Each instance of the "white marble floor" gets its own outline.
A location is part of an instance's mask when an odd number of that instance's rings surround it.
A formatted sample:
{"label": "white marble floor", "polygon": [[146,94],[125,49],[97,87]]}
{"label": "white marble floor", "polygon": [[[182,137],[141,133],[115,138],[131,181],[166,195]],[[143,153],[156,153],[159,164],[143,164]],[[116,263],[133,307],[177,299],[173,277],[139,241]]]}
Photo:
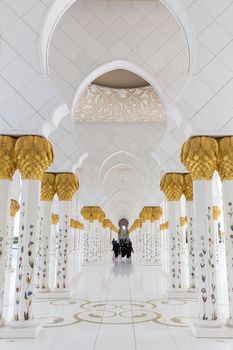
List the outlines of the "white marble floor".
{"label": "white marble floor", "polygon": [[[166,298],[167,277],[158,266],[144,266],[134,254],[132,264],[123,262],[113,263],[108,253],[104,263],[80,266],[78,256],[74,256],[72,263],[73,271],[73,278],[69,281],[73,291],[73,296],[71,300],[38,300],[36,304],[35,316],[43,322],[43,329],[36,339],[30,339],[0,340],[0,350],[68,350],[72,349],[91,350],[117,350],[121,349],[134,350],[233,350],[233,340],[227,339],[196,339],[188,327],[196,315],[196,300],[175,300]],[[4,314],[7,319],[11,319],[13,297],[11,292],[14,288],[13,281],[13,274],[7,274],[7,288],[10,292],[6,294]],[[223,316],[226,312],[226,296],[222,295],[222,304]]]}

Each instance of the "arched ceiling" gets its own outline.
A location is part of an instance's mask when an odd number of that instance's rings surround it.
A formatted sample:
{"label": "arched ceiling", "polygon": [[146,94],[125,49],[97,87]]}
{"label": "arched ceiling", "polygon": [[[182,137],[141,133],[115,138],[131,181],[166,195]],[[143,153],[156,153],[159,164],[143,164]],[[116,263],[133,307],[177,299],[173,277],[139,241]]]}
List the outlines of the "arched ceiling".
{"label": "arched ceiling", "polygon": [[134,73],[124,69],[116,69],[103,74],[97,78],[93,81],[93,84],[105,87],[116,88],[135,88],[144,87],[148,85],[148,83],[146,80]]}
{"label": "arched ceiling", "polygon": [[72,103],[76,89],[83,79],[99,66],[118,59],[123,59],[139,66],[152,74],[164,91],[167,101],[173,101],[180,93],[188,78],[190,65],[189,50],[185,34],[179,22],[169,9],[159,1],[146,1],[130,0],[118,1],[114,0],[106,1],[99,1],[88,0],[84,1],[76,1],[62,16],[56,26],[51,37],[48,56],[49,78],[59,96],[69,104]]}

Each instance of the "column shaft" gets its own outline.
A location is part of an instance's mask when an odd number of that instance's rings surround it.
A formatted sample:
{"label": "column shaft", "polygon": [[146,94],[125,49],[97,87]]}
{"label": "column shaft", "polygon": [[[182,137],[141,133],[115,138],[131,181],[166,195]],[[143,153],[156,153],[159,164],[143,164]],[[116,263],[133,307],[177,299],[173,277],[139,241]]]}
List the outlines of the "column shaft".
{"label": "column shaft", "polygon": [[214,321],[219,318],[216,301],[217,301],[216,278],[215,251],[215,238],[213,225],[212,194],[212,185],[211,180],[193,180],[194,202],[195,230],[197,232],[196,245],[197,268],[198,274],[198,286],[199,294],[198,317],[200,325],[202,321]]}
{"label": "column shaft", "polygon": [[59,201],[59,231],[58,229],[59,234],[58,257],[57,272],[56,281],[56,285],[57,289],[63,289],[67,288],[67,283],[68,275],[67,277],[68,265],[68,246],[69,228],[70,212],[71,206],[71,202],[69,201]]}
{"label": "column shaft", "polygon": [[26,321],[34,319],[34,284],[35,248],[38,213],[39,198],[41,182],[38,180],[31,180],[23,179],[22,183],[21,206],[20,211],[20,224],[18,248],[16,279],[16,288],[14,310],[14,319],[17,321]]}
{"label": "column shaft", "polygon": [[2,180],[1,178],[0,183],[0,211],[1,215],[0,226],[0,324],[3,323],[2,317],[3,303],[4,292],[5,284],[6,262],[6,245],[8,229],[8,222],[10,207],[10,196],[12,180]]}
{"label": "column shaft", "polygon": [[196,252],[195,254],[196,249],[195,245],[196,245],[195,241],[196,239],[194,233],[194,215],[193,210],[194,212],[193,205],[193,201],[188,201],[186,202],[187,216],[187,227],[188,247],[188,254],[189,274],[189,280],[188,284],[190,290],[195,290],[196,288]]}
{"label": "column shaft", "polygon": [[170,286],[171,290],[182,290],[183,286],[182,282],[181,267],[181,246],[180,231],[179,227],[180,223],[180,215],[181,211],[180,206],[180,201],[168,201],[168,206],[169,228],[169,255],[170,277]]}
{"label": "column shaft", "polygon": [[225,233],[226,251],[227,272],[228,282],[228,288],[229,310],[229,315],[228,324],[233,326],[233,180],[224,180],[222,184],[223,196],[224,219],[224,229]]}
{"label": "column shaft", "polygon": [[39,289],[41,289],[45,291],[49,291],[49,276],[50,260],[50,256],[51,234],[51,217],[52,201],[41,201],[40,212],[40,217],[43,218],[42,223],[42,241],[41,262],[41,270],[39,284]]}

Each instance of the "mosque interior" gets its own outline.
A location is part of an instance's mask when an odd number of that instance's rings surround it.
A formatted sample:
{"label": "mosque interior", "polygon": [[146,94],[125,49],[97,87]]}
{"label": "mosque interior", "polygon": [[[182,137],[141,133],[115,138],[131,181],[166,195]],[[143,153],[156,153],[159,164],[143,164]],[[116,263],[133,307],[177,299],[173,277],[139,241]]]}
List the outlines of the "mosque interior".
{"label": "mosque interior", "polygon": [[61,350],[65,349],[98,350],[115,349],[140,350],[233,350],[233,0],[0,0],[0,308],[0,350]]}

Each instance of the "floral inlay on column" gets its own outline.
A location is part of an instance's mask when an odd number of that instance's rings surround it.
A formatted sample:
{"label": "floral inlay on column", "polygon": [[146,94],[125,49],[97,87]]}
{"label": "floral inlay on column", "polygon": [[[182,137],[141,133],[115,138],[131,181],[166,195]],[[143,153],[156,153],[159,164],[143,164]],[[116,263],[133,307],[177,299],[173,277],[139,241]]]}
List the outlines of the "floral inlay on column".
{"label": "floral inlay on column", "polygon": [[159,221],[163,214],[163,211],[161,207],[157,206],[153,207],[152,208],[152,219],[154,226],[154,242],[155,240],[154,247],[154,262],[156,263],[160,263],[161,261],[161,241],[160,232]]}
{"label": "floral inlay on column", "polygon": [[140,213],[139,216],[142,222],[142,226],[143,230],[142,234],[143,244],[143,248],[142,246],[143,252],[143,260],[145,263],[149,263],[152,262],[152,225],[151,221],[152,215],[152,207],[144,207]]}
{"label": "floral inlay on column", "polygon": [[15,156],[18,168],[21,174],[22,180],[22,190],[20,220],[20,225],[17,262],[16,283],[15,303],[14,316],[15,321],[20,321],[20,322],[32,320],[34,319],[33,309],[34,299],[34,282],[35,248],[36,235],[38,216],[39,193],[40,193],[41,180],[44,172],[53,160],[53,153],[51,144],[43,137],[37,136],[23,136],[17,139],[15,147]]}
{"label": "floral inlay on column", "polygon": [[20,205],[18,201],[13,199],[11,199],[10,210],[10,216],[8,228],[8,236],[6,245],[7,251],[7,260],[6,265],[8,273],[9,272],[14,271],[12,264],[12,247],[14,235],[15,223],[15,216],[19,209],[20,209]]}
{"label": "floral inlay on column", "polygon": [[193,182],[190,174],[188,173],[184,175],[184,193],[186,200],[187,223],[187,228],[188,250],[188,254],[189,276],[189,289],[192,290],[196,290],[196,278],[197,280],[196,271],[196,264],[195,239],[196,239],[194,230],[194,226],[193,197]]}
{"label": "floral inlay on column", "polygon": [[0,224],[0,326],[3,322],[2,317],[3,301],[3,297],[5,284],[5,280],[7,248],[8,222],[9,213],[10,209],[10,193],[13,176],[16,168],[15,157],[14,153],[15,149],[15,145],[16,139],[12,137],[5,135],[0,135],[0,213],[1,217]]}
{"label": "floral inlay on column", "polygon": [[57,173],[55,178],[56,190],[59,200],[59,236],[58,257],[58,261],[56,281],[56,286],[58,290],[63,290],[67,288],[67,283],[68,275],[67,277],[68,265],[68,238],[70,229],[69,225],[70,221],[71,201],[73,196],[78,189],[79,184],[76,176],[72,173]]}
{"label": "floral inlay on column", "polygon": [[213,203],[212,188],[212,182],[213,174],[218,165],[218,154],[219,150],[217,141],[213,138],[204,136],[190,138],[183,146],[181,154],[181,161],[190,172],[193,182],[193,189],[196,241],[196,255],[198,271],[198,282],[199,304],[198,319],[196,323],[199,326],[208,325],[208,327],[219,325],[219,316],[217,308],[216,279],[215,248],[215,240],[212,204]]}
{"label": "floral inlay on column", "polygon": [[40,216],[39,241],[39,245],[37,250],[40,254],[40,258],[38,262],[37,270],[38,278],[38,285],[37,287],[41,290],[48,291],[49,289],[48,283],[49,279],[49,273],[50,253],[51,231],[51,217],[52,203],[54,196],[56,192],[55,177],[54,173],[45,172],[42,178],[41,189],[40,201],[41,199],[40,208],[40,213],[39,218]]}
{"label": "floral inlay on column", "polygon": [[222,182],[223,200],[223,204],[224,228],[226,244],[226,258],[227,266],[228,286],[229,314],[228,325],[233,326],[233,136],[227,136],[229,137],[224,137],[218,140],[219,148],[219,163],[218,169]]}
{"label": "floral inlay on column", "polygon": [[170,277],[170,286],[171,290],[182,290],[185,288],[182,284],[181,275],[181,267],[180,244],[180,209],[180,199],[183,192],[183,175],[178,173],[166,173],[161,180],[160,187],[166,196],[168,203],[169,229],[169,255]]}

